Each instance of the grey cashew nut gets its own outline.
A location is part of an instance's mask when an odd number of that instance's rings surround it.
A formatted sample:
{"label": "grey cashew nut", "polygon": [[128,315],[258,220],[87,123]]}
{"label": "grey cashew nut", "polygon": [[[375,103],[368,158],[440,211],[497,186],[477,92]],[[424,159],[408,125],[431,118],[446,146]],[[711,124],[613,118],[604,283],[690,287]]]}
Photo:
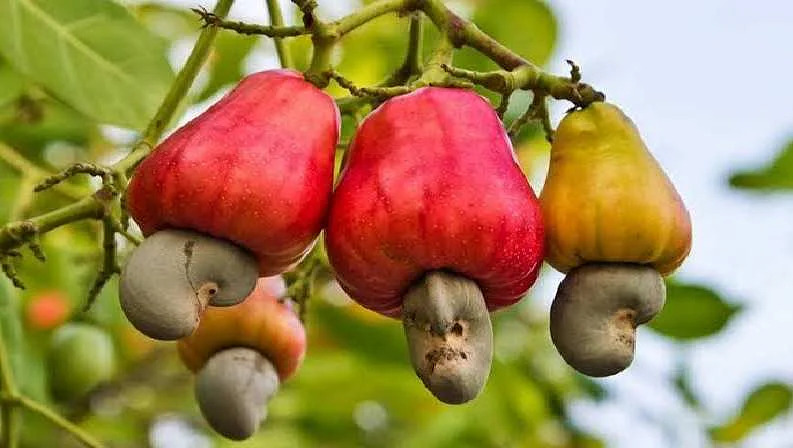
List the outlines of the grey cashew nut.
{"label": "grey cashew nut", "polygon": [[195,394],[202,414],[211,427],[224,437],[234,440],[243,440],[252,437],[267,414],[266,404],[278,390],[279,378],[273,364],[256,350],[242,347],[236,347],[223,350],[213,355],[199,372],[196,379]]}
{"label": "grey cashew nut", "polygon": [[254,289],[258,276],[258,265],[254,256],[247,251],[229,242],[194,232],[179,230],[163,230],[148,237],[129,257],[121,275],[119,289],[122,309],[129,320],[138,330],[150,337],[162,340],[175,340],[189,335],[194,331],[206,306],[228,306],[242,302]]}
{"label": "grey cashew nut", "polygon": [[402,306],[402,318],[412,364],[418,376],[433,395],[445,403],[454,404],[464,403],[476,397],[483,387],[489,375],[492,358],[492,328],[489,314],[481,291],[474,281],[459,275],[433,270],[411,287],[405,296]]}
{"label": "grey cashew nut", "polygon": [[614,375],[628,367],[633,360],[637,326],[645,323],[652,319],[664,306],[666,292],[662,276],[654,268],[637,264],[615,263],[592,263],[583,265],[570,271],[560,285],[550,311],[550,330],[553,343],[566,362],[581,373],[595,377]]}

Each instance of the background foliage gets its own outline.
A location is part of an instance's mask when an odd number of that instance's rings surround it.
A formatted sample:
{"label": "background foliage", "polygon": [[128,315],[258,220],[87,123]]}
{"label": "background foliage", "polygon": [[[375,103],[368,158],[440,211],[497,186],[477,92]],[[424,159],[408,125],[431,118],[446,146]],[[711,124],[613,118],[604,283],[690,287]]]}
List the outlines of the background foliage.
{"label": "background foliage", "polygon": [[[595,447],[605,445],[570,417],[569,407],[574,402],[611,400],[608,389],[567,369],[550,344],[546,311],[530,298],[494,317],[496,355],[490,380],[483,394],[470,405],[451,407],[440,404],[423,388],[410,369],[400,324],[365,311],[352,303],[329,281],[310,303],[307,325],[310,333],[308,358],[299,374],[272,400],[269,420],[255,438],[238,446],[423,446],[470,446]],[[196,38],[201,24],[191,12],[156,2],[130,2],[124,6],[109,0],[0,0],[0,201],[0,224],[53,208],[91,191],[88,180],[73,180],[58,189],[32,196],[31,187],[45,175],[82,160],[113,161],[123,154],[154,113],[181,62],[184,46]],[[111,446],[232,446],[211,433],[202,421],[192,395],[192,378],[175,357],[174,344],[153,342],[133,331],[120,312],[115,281],[107,285],[90,312],[80,311],[101,260],[98,223],[83,223],[48,233],[42,242],[49,257],[46,265],[26,256],[18,269],[28,288],[19,291],[0,275],[0,326],[21,389],[30,396],[52,406]],[[466,1],[458,5],[484,30],[535,63],[545,64],[552,56],[560,25],[550,5],[538,0]],[[743,308],[740,302],[705,286],[671,279],[667,307],[649,328],[683,347],[717,336]],[[374,84],[399,66],[406,44],[407,19],[388,16],[350,34],[338,51],[339,70],[360,85]],[[724,422],[712,422],[687,379],[687,365],[682,361],[674,385],[680,399],[702,414],[702,427],[713,442],[736,442],[790,409],[791,385],[775,380],[747,392],[744,405]],[[111,337],[114,354],[87,356],[83,368],[55,369],[52,351],[57,328],[38,329],[31,319],[31,306],[46,294],[58,294],[69,306],[68,320],[101,328]],[[209,63],[189,97],[194,105],[213,99],[243,75],[252,56],[274,54],[269,39],[221,32]],[[738,170],[728,178],[731,186],[761,192],[793,192],[793,142],[766,165]],[[25,414],[20,436],[24,447],[71,446],[74,441],[36,416]],[[524,170],[534,179],[542,169],[548,146],[532,127],[518,137],[515,147]],[[99,368],[111,358],[112,378],[90,392],[66,398],[52,394],[62,385]],[[457,54],[456,65],[477,70],[495,68],[489,60],[465,49]],[[308,65],[309,38],[292,39],[289,48],[301,69]],[[505,120],[511,121],[527,106],[530,96],[514,98]],[[350,135],[354,123],[345,119],[344,135]],[[438,37],[430,31],[424,36],[428,44]],[[71,361],[80,358],[80,353],[69,353]]]}

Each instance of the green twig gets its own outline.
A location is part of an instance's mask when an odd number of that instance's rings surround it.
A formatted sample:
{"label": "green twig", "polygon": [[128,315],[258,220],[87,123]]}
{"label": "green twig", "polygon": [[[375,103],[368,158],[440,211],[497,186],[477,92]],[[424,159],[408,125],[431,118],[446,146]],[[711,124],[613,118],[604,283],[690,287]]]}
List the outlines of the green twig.
{"label": "green twig", "polygon": [[591,103],[605,100],[605,95],[587,84],[580,82],[580,70],[574,70],[571,78],[560,77],[546,73],[532,65],[523,65],[511,71],[502,70],[487,72],[478,72],[452,67],[447,65],[443,68],[453,76],[469,80],[490,90],[503,94],[512,92],[519,89],[539,91],[557,99],[571,101],[576,107],[584,107]]}
{"label": "green twig", "polygon": [[[17,391],[9,356],[6,349],[5,340],[2,327],[0,330],[0,387],[5,396],[17,396]],[[12,448],[16,446],[16,441],[18,417],[15,412],[15,408],[13,404],[3,400],[0,404],[0,413],[2,413],[2,440],[2,446]]]}
{"label": "green twig", "polygon": [[82,311],[88,311],[91,307],[104,286],[115,274],[120,273],[120,267],[117,260],[116,245],[115,239],[116,227],[118,226],[111,217],[105,217],[103,220],[102,232],[103,236],[103,242],[102,246],[103,254],[103,265],[88,294],[88,298]]}
{"label": "green twig", "polygon": [[[304,35],[311,33],[305,27],[299,26],[289,26],[277,25],[274,23],[270,26],[250,24],[244,22],[227,20],[221,18],[214,13],[202,8],[192,8],[191,10],[200,16],[203,23],[203,28],[212,27],[234,31],[239,34],[250,35],[263,35],[275,38],[280,42],[280,38]],[[268,0],[268,4],[272,2],[277,2],[277,0]]]}
{"label": "green twig", "polygon": [[70,434],[85,446],[91,448],[101,448],[105,446],[78,426],[67,420],[63,417],[42,404],[30,398],[23,395],[19,395],[14,397],[6,397],[5,400],[22,407],[30,411],[38,414],[46,419],[56,426],[62,429]]}
{"label": "green twig", "polygon": [[95,195],[84,198],[79,201],[38,216],[21,221],[11,222],[0,229],[0,253],[6,252],[29,242],[29,238],[34,234],[42,234],[66,224],[86,219],[100,219],[104,214],[104,207],[97,200]]}
{"label": "green twig", "polygon": [[416,81],[415,85],[449,85],[452,79],[449,74],[442,68],[452,63],[454,46],[450,40],[442,36],[432,54],[425,67],[420,79]]}
{"label": "green twig", "polygon": [[76,163],[71,166],[54,175],[51,175],[41,181],[35,186],[34,191],[39,192],[46,190],[55,186],[67,179],[77,174],[88,174],[88,175],[101,178],[104,185],[113,185],[113,175],[112,170],[92,163]]}
{"label": "green twig", "polygon": [[364,98],[365,102],[374,103],[396,96],[403,95],[414,91],[419,88],[428,86],[459,87],[466,88],[473,87],[470,83],[454,79],[441,68],[451,61],[454,46],[446,39],[442,39],[427,63],[420,77],[407,85],[362,87],[358,86],[337,72],[331,70],[326,72],[326,76],[334,80],[342,87],[348,90],[354,96]]}
{"label": "green twig", "polygon": [[295,270],[285,273],[284,276],[287,286],[286,296],[295,302],[298,307],[298,315],[301,321],[305,323],[305,317],[307,312],[309,300],[313,297],[315,284],[317,276],[324,265],[321,255],[321,245],[317,244],[299,266]]}
{"label": "green twig", "polygon": [[16,407],[20,406],[38,414],[47,419],[52,423],[68,432],[84,445],[88,447],[101,448],[102,444],[97,441],[82,429],[62,417],[45,406],[21,394],[17,390],[5,341],[4,334],[0,330],[0,387],[2,387],[2,399],[0,399],[0,410],[3,414],[2,425],[3,434],[2,441],[2,447],[16,447],[16,424],[17,420],[15,414]]}
{"label": "green twig", "polygon": [[576,83],[580,82],[582,77],[580,67],[573,61],[568,58],[565,62],[571,67],[570,76],[571,82]]}
{"label": "green twig", "polygon": [[414,89],[408,86],[378,87],[357,87],[354,83],[335,71],[329,71],[325,73],[329,78],[334,80],[342,87],[348,90],[354,96],[363,97],[367,97],[378,100],[385,99],[392,97],[409,93]]}
{"label": "green twig", "polygon": [[380,0],[372,2],[355,12],[336,21],[331,23],[339,37],[340,37],[365,24],[379,17],[390,13],[399,12],[408,12],[414,2],[402,0]]}
{"label": "green twig", "polygon": [[408,76],[421,74],[422,68],[423,19],[419,13],[414,13],[410,16],[408,48],[404,63],[402,65],[402,70],[408,74]]}
{"label": "green twig", "polygon": [[[274,43],[281,67],[288,68],[294,67],[294,64],[291,55],[284,39],[280,37],[274,37]],[[284,24],[283,17],[279,2],[278,0],[267,0],[267,8],[271,26],[275,28],[283,28]]]}
{"label": "green twig", "polygon": [[15,268],[12,262],[12,258],[17,258],[21,256],[20,252],[12,251],[8,251],[4,253],[0,253],[0,267],[4,275],[12,282],[13,286],[20,289],[24,289],[24,283],[19,279]]}
{"label": "green twig", "polygon": [[507,93],[506,94],[502,94],[500,102],[496,110],[498,117],[502,119],[507,111],[509,105],[511,94]]}
{"label": "green twig", "polygon": [[0,446],[4,447],[13,448],[17,447],[17,441],[19,417],[15,407],[10,403],[2,403],[0,408],[1,418],[0,425],[1,423],[2,437],[0,440]]}
{"label": "green twig", "polygon": [[299,8],[303,15],[303,20],[305,28],[313,28],[315,21],[315,17],[314,12],[317,6],[316,0],[292,0],[292,2]]}
{"label": "green twig", "polygon": [[127,229],[125,229],[121,221],[113,219],[110,220],[112,224],[115,232],[124,237],[127,241],[136,246],[140,245],[143,241],[143,239],[136,235],[132,233]]}
{"label": "green twig", "polygon": [[[22,156],[12,148],[0,142],[0,159],[25,177],[38,181],[52,175],[51,173],[39,167]],[[81,189],[69,184],[60,184],[55,190],[60,194],[67,198],[75,200],[82,198],[86,193]]]}

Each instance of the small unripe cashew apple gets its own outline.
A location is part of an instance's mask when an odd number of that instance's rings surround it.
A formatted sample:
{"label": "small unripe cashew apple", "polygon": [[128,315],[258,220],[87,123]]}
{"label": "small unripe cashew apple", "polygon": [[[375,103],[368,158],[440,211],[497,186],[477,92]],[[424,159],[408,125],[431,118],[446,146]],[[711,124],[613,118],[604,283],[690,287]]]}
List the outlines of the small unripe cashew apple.
{"label": "small unripe cashew apple", "polygon": [[489,373],[492,350],[492,331],[488,312],[516,303],[536,280],[543,255],[543,228],[538,201],[520,169],[505,130],[489,103],[471,90],[429,87],[387,101],[367,117],[355,134],[341,177],[333,196],[326,235],[329,260],[342,287],[358,304],[385,315],[402,318],[414,368],[429,391],[446,403],[462,403],[473,399],[480,391]]}
{"label": "small unripe cashew apple", "polygon": [[546,228],[547,262],[567,276],[560,286],[551,309],[551,336],[557,348],[567,363],[580,372],[593,376],[613,375],[628,367],[633,358],[636,326],[648,321],[660,311],[666,298],[662,275],[668,275],[683,262],[691,248],[691,224],[689,215],[677,191],[642,140],[636,127],[616,106],[606,103],[594,103],[581,110],[568,114],[558,126],[552,146],[549,172],[540,197]]}
{"label": "small unripe cashew apple", "polygon": [[48,358],[49,386],[55,399],[69,401],[82,397],[101,383],[110,379],[114,373],[116,365],[114,345],[110,335],[100,328],[89,324],[81,323],[66,323],[53,332],[50,344]]}
{"label": "small unripe cashew apple", "polygon": [[610,263],[589,263],[576,268],[569,272],[560,285],[551,309],[550,327],[552,340],[565,361],[580,372],[590,376],[599,377],[616,374],[631,364],[634,354],[636,327],[649,321],[662,309],[665,299],[665,286],[661,275],[651,267],[634,264]]}
{"label": "small unripe cashew apple", "polygon": [[305,357],[306,337],[303,325],[290,307],[276,298],[277,291],[283,290],[283,280],[277,277],[259,279],[253,293],[242,303],[228,307],[208,309],[194,333],[178,342],[178,352],[184,364],[192,371],[197,373],[196,396],[201,411],[208,423],[220,434],[233,440],[242,440],[251,436],[266,416],[266,404],[275,393],[280,383],[293,375]]}
{"label": "small unripe cashew apple", "polygon": [[239,303],[250,293],[257,277],[281,273],[300,260],[312,246],[323,225],[332,190],[334,157],[340,122],[339,111],[331,97],[303,79],[301,74],[287,70],[270,70],[249,75],[221,100],[167,138],[138,167],[127,189],[127,205],[131,215],[148,238],[131,256],[122,273],[120,293],[124,312],[136,328],[153,338],[171,340],[189,335],[194,329],[206,305],[225,306]]}

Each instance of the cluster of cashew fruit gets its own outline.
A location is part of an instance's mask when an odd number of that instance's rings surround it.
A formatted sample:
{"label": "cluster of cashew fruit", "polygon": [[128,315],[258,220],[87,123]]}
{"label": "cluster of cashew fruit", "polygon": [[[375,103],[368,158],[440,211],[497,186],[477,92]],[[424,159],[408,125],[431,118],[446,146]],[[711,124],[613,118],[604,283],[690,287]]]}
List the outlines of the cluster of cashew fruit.
{"label": "cluster of cashew fruit", "polygon": [[519,167],[504,127],[490,104],[472,90],[428,86],[385,101],[360,124],[351,143],[336,189],[332,192],[334,152],[339,132],[339,113],[333,99],[292,71],[274,70],[250,75],[217,104],[166,139],[138,168],[127,192],[128,209],[147,237],[129,258],[121,276],[121,306],[134,326],[152,338],[179,341],[179,351],[186,365],[197,374],[196,396],[206,420],[221,434],[238,440],[250,436],[264,417],[266,401],[299,364],[305,349],[305,333],[289,308],[275,300],[264,277],[280,274],[299,262],[325,227],[328,258],[339,283],[354,300],[370,310],[402,320],[413,367],[425,386],[445,403],[465,403],[482,390],[490,371],[493,339],[490,312],[519,302],[535,281],[544,258],[567,275],[551,310],[552,339],[568,364],[588,375],[608,375],[625,368],[633,357],[634,326],[650,319],[664,303],[663,278],[681,263],[690,247],[690,222],[678,194],[642,142],[633,124],[614,106],[598,102],[566,116],[557,131],[547,180],[539,200]]}

